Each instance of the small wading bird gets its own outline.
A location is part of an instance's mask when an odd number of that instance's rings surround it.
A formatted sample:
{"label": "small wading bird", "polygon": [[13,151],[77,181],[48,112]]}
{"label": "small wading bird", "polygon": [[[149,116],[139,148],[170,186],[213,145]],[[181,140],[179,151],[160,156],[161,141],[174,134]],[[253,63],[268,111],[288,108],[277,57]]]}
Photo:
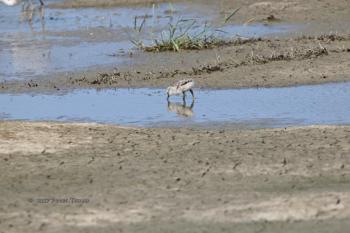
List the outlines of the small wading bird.
{"label": "small wading bird", "polygon": [[173,86],[169,86],[167,89],[167,98],[169,101],[170,96],[178,95],[182,95],[183,97],[184,102],[186,97],[186,93],[188,90],[191,94],[193,99],[194,99],[194,94],[192,89],[194,86],[194,81],[190,79],[186,80],[183,80],[179,81]]}
{"label": "small wading bird", "polygon": [[35,15],[36,10],[38,9],[38,10],[40,14],[41,21],[43,32],[44,30],[45,25],[44,18],[44,1],[42,0],[38,0],[40,3],[39,9],[35,7],[35,4],[33,4],[32,0],[0,0],[0,3],[2,3],[8,6],[13,6],[23,2],[22,6],[22,10],[21,21],[28,21],[30,25],[30,26],[32,30],[32,22]]}

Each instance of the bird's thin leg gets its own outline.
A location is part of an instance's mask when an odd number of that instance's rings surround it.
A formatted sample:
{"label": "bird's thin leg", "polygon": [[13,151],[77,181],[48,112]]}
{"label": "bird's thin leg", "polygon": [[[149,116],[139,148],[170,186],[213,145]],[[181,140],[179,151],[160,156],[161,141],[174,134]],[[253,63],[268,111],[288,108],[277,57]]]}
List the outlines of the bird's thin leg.
{"label": "bird's thin leg", "polygon": [[193,99],[195,98],[194,95],[194,93],[192,89],[189,90],[191,94]]}
{"label": "bird's thin leg", "polygon": [[45,9],[44,5],[41,5],[39,8],[40,16],[43,21],[45,14]]}
{"label": "bird's thin leg", "polygon": [[181,92],[183,93],[183,101],[185,102],[186,95],[185,92]]}
{"label": "bird's thin leg", "polygon": [[191,111],[192,110],[194,106],[194,102],[195,102],[193,97],[190,107]]}
{"label": "bird's thin leg", "polygon": [[39,0],[39,1],[42,7],[44,4],[43,0]]}
{"label": "bird's thin leg", "polygon": [[39,8],[40,14],[42,31],[44,32],[45,30],[45,10],[44,5],[41,5]]}
{"label": "bird's thin leg", "polygon": [[167,101],[169,102],[170,95],[168,93],[167,96]]}
{"label": "bird's thin leg", "polygon": [[27,18],[29,25],[30,23],[31,31],[32,29],[32,25],[33,19],[35,15],[35,9],[31,2],[30,3],[27,7],[27,9],[26,9],[28,13],[27,14]]}

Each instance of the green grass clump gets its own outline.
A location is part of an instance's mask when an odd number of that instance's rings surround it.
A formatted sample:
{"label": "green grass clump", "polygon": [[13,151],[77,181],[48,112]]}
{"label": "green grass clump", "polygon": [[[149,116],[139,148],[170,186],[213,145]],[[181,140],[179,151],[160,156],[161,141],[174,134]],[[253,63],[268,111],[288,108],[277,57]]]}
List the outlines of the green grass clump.
{"label": "green grass clump", "polygon": [[217,33],[222,33],[222,31],[214,30],[207,25],[201,26],[198,24],[196,20],[184,20],[180,19],[175,24],[169,23],[169,26],[167,30],[162,32],[159,39],[154,39],[152,44],[149,46],[144,46],[142,42],[133,41],[134,44],[145,51],[150,52],[175,51],[177,52],[181,50],[197,50],[201,49],[214,47],[225,42],[216,36]]}
{"label": "green grass clump", "polygon": [[159,40],[154,40],[154,44],[150,46],[145,46],[143,49],[148,52],[154,52],[173,51],[178,52],[181,50],[198,50],[208,48],[212,48],[224,43],[225,43],[225,41],[212,37],[192,37],[188,35],[185,35],[178,37],[170,39],[170,38],[163,40],[157,41]]}
{"label": "green grass clump", "polygon": [[[147,52],[154,52],[173,51],[178,52],[181,50],[198,50],[202,49],[211,48],[223,45],[227,43],[220,34],[225,33],[225,32],[208,25],[208,23],[200,24],[196,20],[192,19],[178,19],[175,23],[169,22],[166,30],[162,31],[159,36],[155,36],[151,32],[153,38],[149,44],[145,45],[143,41],[131,39],[131,42],[137,47]],[[145,26],[145,18],[139,26],[137,26],[137,20],[135,17],[134,28],[134,32],[141,33]],[[238,12],[239,8],[232,12],[229,16],[224,19],[224,24],[226,23]]]}

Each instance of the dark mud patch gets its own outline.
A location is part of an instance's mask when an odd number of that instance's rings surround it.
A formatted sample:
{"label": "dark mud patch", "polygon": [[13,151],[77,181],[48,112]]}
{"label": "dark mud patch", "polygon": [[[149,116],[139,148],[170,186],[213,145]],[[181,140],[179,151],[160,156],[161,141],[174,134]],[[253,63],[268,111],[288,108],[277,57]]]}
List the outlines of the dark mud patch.
{"label": "dark mud patch", "polygon": [[[319,47],[313,48],[306,50],[300,50],[296,49],[286,53],[280,54],[273,53],[269,56],[261,56],[252,54],[250,57],[251,61],[251,62],[259,64],[265,64],[269,62],[278,61],[302,60],[316,58],[320,56],[328,55],[328,53],[327,49],[321,46]],[[244,65],[248,63],[244,62],[240,65]]]}

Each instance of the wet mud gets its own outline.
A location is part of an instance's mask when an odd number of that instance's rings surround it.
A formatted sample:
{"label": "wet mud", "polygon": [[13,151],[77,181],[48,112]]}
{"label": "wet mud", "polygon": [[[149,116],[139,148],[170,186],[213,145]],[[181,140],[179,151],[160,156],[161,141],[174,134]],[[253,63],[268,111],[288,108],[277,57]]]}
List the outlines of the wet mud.
{"label": "wet mud", "polygon": [[[125,5],[120,8],[78,8],[82,15],[79,19],[63,16],[71,11],[64,8],[55,8],[49,4],[47,11],[53,22],[48,22],[44,33],[40,31],[40,23],[36,22],[35,38],[53,38],[53,43],[63,43],[61,47],[53,49],[44,43],[39,53],[29,50],[25,53],[16,52],[16,68],[30,68],[27,73],[20,74],[12,73],[15,79],[11,78],[11,73],[1,72],[0,92],[42,92],[60,89],[120,87],[164,87],[180,79],[193,78],[200,87],[215,88],[269,87],[344,81],[349,79],[350,30],[347,23],[350,16],[345,12],[347,1],[315,1],[276,2],[272,1],[257,3],[253,1],[232,3],[221,1],[214,6],[204,1],[195,1],[184,4],[177,2],[173,4],[175,17],[200,17],[204,15],[213,14],[211,21],[214,25],[223,19],[228,9],[241,8],[228,24],[233,30],[229,35],[235,35],[235,26],[239,25],[243,28],[259,30],[265,26],[267,31],[271,29],[271,34],[250,36],[239,35],[213,48],[205,50],[156,53],[146,53],[132,48],[129,35],[118,26],[117,22],[132,28],[134,17],[140,16],[140,12],[144,9],[152,16],[152,7],[147,4],[129,11],[129,15],[120,14],[123,10],[134,9]],[[167,10],[172,5],[164,4],[157,6],[159,16],[169,17]],[[26,64],[25,56],[32,54],[41,65]],[[273,32],[273,27],[283,27],[283,25],[294,25],[291,30]],[[52,25],[71,25],[71,30],[55,30]],[[0,43],[4,48],[9,45],[6,40]],[[80,30],[79,25],[87,25],[87,30]],[[4,67],[10,66],[4,62]],[[56,15],[55,11],[62,12]],[[162,24],[166,25],[166,19]]]}
{"label": "wet mud", "polygon": [[223,47],[202,51],[192,51],[143,54],[134,55],[134,61],[147,60],[147,64],[138,63],[125,66],[118,66],[114,68],[98,68],[93,71],[73,72],[54,74],[49,77],[43,77],[27,80],[6,80],[0,83],[0,92],[39,92],[52,91],[64,89],[87,88],[128,87],[165,87],[181,79],[188,78],[194,79],[198,86],[204,88],[230,88],[291,86],[305,84],[315,84],[344,81],[349,81],[350,53],[350,36],[329,34],[316,37],[302,37],[294,39],[240,39],[232,41]]}

